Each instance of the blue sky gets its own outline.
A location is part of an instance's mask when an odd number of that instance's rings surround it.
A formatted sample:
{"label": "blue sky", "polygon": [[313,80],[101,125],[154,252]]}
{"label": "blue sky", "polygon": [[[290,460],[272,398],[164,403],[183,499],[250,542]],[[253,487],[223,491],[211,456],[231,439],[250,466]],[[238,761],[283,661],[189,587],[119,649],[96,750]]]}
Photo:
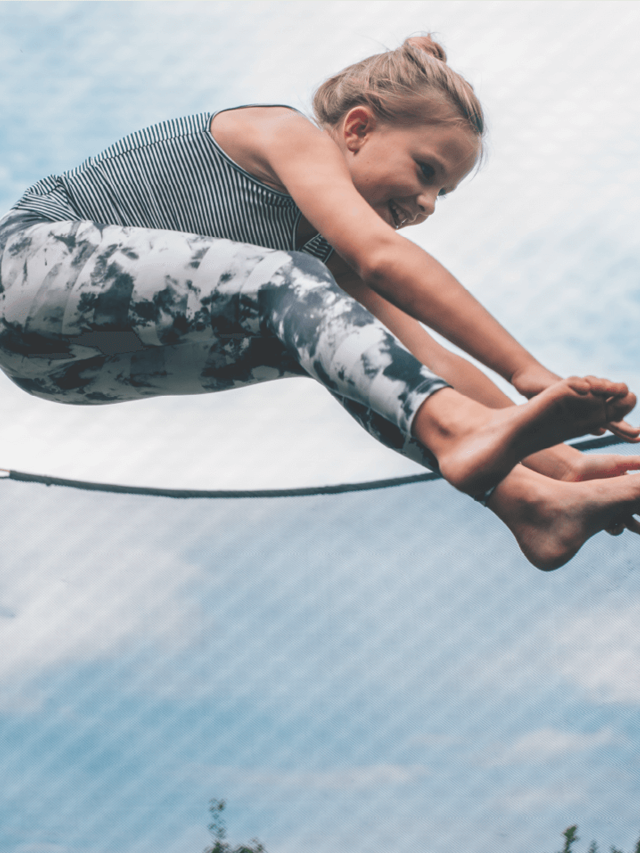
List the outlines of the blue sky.
{"label": "blue sky", "polygon": [[[208,799],[226,797],[232,841],[258,836],[272,853],[414,853],[553,853],[567,824],[580,823],[583,853],[592,837],[628,849],[639,837],[640,591],[637,539],[597,537],[565,570],[549,575],[531,569],[493,515],[441,483],[354,495],[306,500],[190,502],[79,493],[4,481],[0,486],[3,556],[0,572],[0,852],[8,853],[187,853],[205,847]],[[626,2],[341,2],[0,2],[1,204],[5,210],[31,182],[72,166],[124,134],[161,119],[248,102],[285,102],[303,109],[323,76],[418,29],[439,32],[455,66],[470,78],[487,107],[490,129],[488,162],[413,238],[447,264],[541,360],[561,373],[595,372],[638,386],[638,180],[640,145],[638,33],[640,5]],[[209,397],[152,401],[85,412],[29,398],[0,376],[2,467],[80,478],[201,488],[295,486],[415,473],[415,466],[376,446],[314,383],[299,380]]]}

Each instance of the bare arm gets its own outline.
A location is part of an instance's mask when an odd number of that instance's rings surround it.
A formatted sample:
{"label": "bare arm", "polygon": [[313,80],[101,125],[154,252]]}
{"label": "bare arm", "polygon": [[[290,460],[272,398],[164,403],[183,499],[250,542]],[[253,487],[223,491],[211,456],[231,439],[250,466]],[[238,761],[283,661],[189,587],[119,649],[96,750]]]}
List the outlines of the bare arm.
{"label": "bare arm", "polygon": [[334,247],[347,264],[366,285],[395,306],[433,329],[509,381],[526,395],[536,393],[559,378],[547,370],[512,337],[444,267],[422,249],[400,235],[375,212],[355,189],[342,153],[334,141],[298,114],[286,109],[236,110],[232,119],[239,152],[254,174],[291,194],[304,216]]}
{"label": "bare arm", "polygon": [[[560,378],[544,367],[513,338],[444,267],[423,250],[397,233],[365,200],[355,188],[342,151],[329,135],[322,132],[300,115],[285,108],[249,108],[226,113],[226,124],[221,125],[223,147],[244,167],[265,182],[290,194],[308,222],[328,240],[356,277],[379,296],[406,314],[429,326],[510,382],[523,396],[532,397]],[[460,365],[452,354],[444,355],[440,351],[425,353],[433,345],[422,335],[420,346],[429,360],[439,358],[439,373],[455,371],[458,383],[479,387],[476,379],[466,380],[471,366]],[[637,432],[623,422],[612,428],[619,434],[634,438]],[[495,392],[482,385],[493,400]]]}
{"label": "bare arm", "polygon": [[[498,388],[489,377],[468,361],[440,345],[417,321],[403,312],[365,285],[342,259],[334,256],[327,265],[340,286],[379,319],[408,349],[419,360],[458,391],[490,408],[503,408],[514,405],[513,401]],[[535,471],[555,479],[570,481],[576,481],[619,476],[627,471],[640,469],[640,458],[610,454],[602,455],[586,455],[568,445],[562,444],[539,452],[523,460],[523,464]]]}
{"label": "bare arm", "polygon": [[327,265],[340,286],[379,319],[407,348],[416,358],[445,380],[461,393],[491,408],[503,408],[514,404],[482,371],[470,362],[440,345],[423,327],[420,323],[393,305],[365,284],[340,257],[334,256]]}

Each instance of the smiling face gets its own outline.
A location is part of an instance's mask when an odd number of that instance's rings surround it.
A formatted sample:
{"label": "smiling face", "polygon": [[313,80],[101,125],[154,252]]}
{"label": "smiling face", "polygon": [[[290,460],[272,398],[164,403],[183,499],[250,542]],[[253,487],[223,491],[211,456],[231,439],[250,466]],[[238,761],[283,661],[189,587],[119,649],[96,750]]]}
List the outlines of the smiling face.
{"label": "smiling face", "polygon": [[358,106],[349,111],[340,124],[330,132],[332,137],[342,150],[355,187],[379,216],[395,229],[421,223],[434,213],[437,198],[452,192],[460,182],[473,168],[479,156],[479,141],[469,128],[458,122],[423,123],[410,125],[392,124],[379,120],[368,107]]}

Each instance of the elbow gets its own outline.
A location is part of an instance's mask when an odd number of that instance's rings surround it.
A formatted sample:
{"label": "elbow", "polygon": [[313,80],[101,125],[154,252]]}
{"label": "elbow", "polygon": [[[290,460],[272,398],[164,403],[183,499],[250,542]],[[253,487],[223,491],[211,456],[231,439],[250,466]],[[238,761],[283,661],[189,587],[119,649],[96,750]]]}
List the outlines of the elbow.
{"label": "elbow", "polygon": [[385,246],[377,246],[368,251],[356,260],[358,275],[370,288],[385,298],[389,299],[393,292],[393,282],[398,273],[400,267],[397,258],[394,262],[394,253]]}
{"label": "elbow", "polygon": [[377,232],[358,245],[357,249],[344,255],[346,261],[370,289],[406,312],[412,314],[415,301],[422,298],[416,272],[425,253],[419,247],[385,226],[384,233]]}

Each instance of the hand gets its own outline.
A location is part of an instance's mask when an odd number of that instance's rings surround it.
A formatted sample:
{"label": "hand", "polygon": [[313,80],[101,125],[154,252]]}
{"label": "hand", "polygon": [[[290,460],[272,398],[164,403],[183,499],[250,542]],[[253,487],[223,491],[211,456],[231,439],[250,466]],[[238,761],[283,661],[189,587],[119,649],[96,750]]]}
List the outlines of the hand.
{"label": "hand", "polygon": [[640,522],[633,516],[631,516],[625,520],[622,520],[607,528],[606,527],[606,532],[613,536],[619,536],[627,529],[635,533],[640,534]]}
{"label": "hand", "polygon": [[529,399],[535,396],[563,378],[545,368],[537,362],[533,364],[515,371],[511,377],[511,383],[521,395]]}
{"label": "hand", "polygon": [[[511,383],[518,392],[529,399],[538,394],[562,378],[537,363],[516,370],[511,378]],[[640,430],[625,421],[609,422],[603,429],[595,430],[592,434],[598,436],[603,435],[607,430],[627,441],[636,442],[640,434]],[[593,377],[586,377],[590,379],[596,379]]]}
{"label": "hand", "polygon": [[597,479],[605,479],[619,476],[631,471],[640,470],[640,456],[627,456],[615,454],[593,454],[577,452],[572,448],[576,455],[566,459],[568,464],[561,479],[576,482]]}
{"label": "hand", "polygon": [[631,471],[640,470],[640,455],[630,456],[615,454],[588,454],[566,444],[563,444],[537,452],[522,461],[525,466],[547,477],[567,482],[577,482],[598,479],[605,479],[623,475]]}

